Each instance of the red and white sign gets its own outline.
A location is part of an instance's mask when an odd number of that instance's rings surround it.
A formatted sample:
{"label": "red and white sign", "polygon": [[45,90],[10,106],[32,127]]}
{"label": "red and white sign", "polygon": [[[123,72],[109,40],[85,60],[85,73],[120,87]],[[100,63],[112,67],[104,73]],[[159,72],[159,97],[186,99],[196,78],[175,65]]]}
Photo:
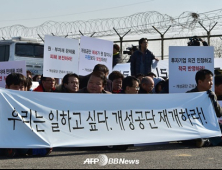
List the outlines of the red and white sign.
{"label": "red and white sign", "polygon": [[77,40],[52,36],[47,35],[46,37],[45,35],[44,57],[44,63],[43,74],[45,77],[62,78],[67,74],[70,73],[74,73],[78,74],[79,54],[79,40]]}
{"label": "red and white sign", "polygon": [[195,78],[197,72],[203,69],[207,69],[214,73],[214,47],[170,47],[169,64],[169,87],[170,93],[185,93],[190,90],[194,89],[196,87],[196,83]]}
{"label": "red and white sign", "polygon": [[113,42],[104,40],[86,37],[81,37],[80,51],[79,68],[79,75],[85,76],[93,72],[94,67],[98,64],[102,64],[107,66],[110,72],[112,72],[113,54]]}
{"label": "red and white sign", "polygon": [[26,62],[24,61],[11,61],[9,62],[0,62],[0,87],[5,88],[6,83],[5,82],[6,77],[10,74],[13,73],[19,73],[24,75],[25,77],[26,75]]}

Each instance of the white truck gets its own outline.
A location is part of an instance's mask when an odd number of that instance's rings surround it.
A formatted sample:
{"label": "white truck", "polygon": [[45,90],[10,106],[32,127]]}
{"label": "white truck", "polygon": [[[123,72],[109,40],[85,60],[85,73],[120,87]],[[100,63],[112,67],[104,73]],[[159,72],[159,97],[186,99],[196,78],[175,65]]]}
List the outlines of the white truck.
{"label": "white truck", "polygon": [[9,61],[26,61],[26,69],[30,71],[35,75],[39,75],[43,74],[43,66],[44,48],[44,44],[36,39],[28,38],[16,37],[9,40],[4,40],[0,41],[0,62]]}

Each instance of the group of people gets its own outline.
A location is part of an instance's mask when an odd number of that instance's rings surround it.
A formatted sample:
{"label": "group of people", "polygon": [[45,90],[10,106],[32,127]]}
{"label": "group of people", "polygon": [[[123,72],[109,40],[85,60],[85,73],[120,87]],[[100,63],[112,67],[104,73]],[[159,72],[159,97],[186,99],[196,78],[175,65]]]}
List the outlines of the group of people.
{"label": "group of people", "polygon": [[[131,58],[131,66],[132,76],[125,77],[120,72],[116,71],[110,73],[108,68],[104,65],[99,64],[95,66],[93,72],[86,76],[80,76],[76,74],[68,74],[63,77],[61,85],[55,78],[49,77],[45,77],[42,75],[38,75],[34,77],[28,72],[26,77],[23,75],[14,73],[7,76],[6,81],[6,89],[25,91],[30,91],[33,80],[39,82],[39,86],[32,91],[35,92],[41,92],[64,93],[81,93],[104,94],[165,94],[169,93],[169,80],[166,78],[157,77],[154,73],[151,72],[151,66],[152,60],[159,60],[147,49],[148,45],[147,39],[141,39],[139,42],[139,50],[134,53]],[[210,99],[211,99],[217,115],[218,117],[222,117],[222,109],[218,103],[217,99],[222,99],[222,75],[215,76],[211,71],[207,70],[199,70],[196,75],[196,79],[197,87],[189,92],[208,92]],[[3,153],[4,153],[8,156],[12,157],[18,154],[23,154],[37,156],[44,156],[48,155],[52,152],[52,148],[50,149],[32,149],[26,150],[8,149],[4,149]],[[200,139],[196,140],[196,145],[200,147],[212,145],[213,146],[221,145],[222,141],[221,138],[214,138],[210,139]],[[213,84],[215,78],[215,94],[211,91]],[[122,146],[122,148],[127,148],[127,146]]]}

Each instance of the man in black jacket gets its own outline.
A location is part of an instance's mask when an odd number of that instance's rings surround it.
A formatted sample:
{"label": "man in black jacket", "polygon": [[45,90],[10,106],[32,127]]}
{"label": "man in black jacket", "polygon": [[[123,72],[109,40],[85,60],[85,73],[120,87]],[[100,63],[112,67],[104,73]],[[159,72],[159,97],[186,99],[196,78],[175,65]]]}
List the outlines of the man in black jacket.
{"label": "man in black jacket", "polygon": [[151,72],[152,61],[155,60],[159,61],[160,60],[156,58],[152,52],[148,50],[148,40],[144,38],[142,38],[139,42],[139,50],[135,52],[134,53],[131,58],[131,75],[134,76],[139,75],[137,74],[142,74],[146,75]]}
{"label": "man in black jacket", "polygon": [[[196,80],[197,86],[196,88],[192,90],[187,92],[187,93],[204,92],[208,92],[210,98],[214,107],[217,117],[221,117],[222,115],[222,109],[218,102],[217,101],[217,97],[215,93],[211,91],[211,90],[213,86],[213,76],[214,76],[212,72],[208,70],[204,69],[199,71],[198,71],[196,75]],[[221,137],[216,137],[208,140],[204,139],[201,139],[196,141],[196,145],[199,147],[202,147],[209,144],[215,146],[220,145],[222,142]]]}
{"label": "man in black jacket", "polygon": [[217,117],[221,117],[222,115],[222,109],[217,101],[217,97],[215,93],[211,91],[211,90],[213,86],[213,73],[210,71],[205,69],[203,70],[199,70],[201,71],[197,72],[196,76],[196,80],[197,86],[196,88],[190,91],[188,91],[188,93],[201,92],[209,91],[208,92],[209,96],[213,103],[217,116]]}

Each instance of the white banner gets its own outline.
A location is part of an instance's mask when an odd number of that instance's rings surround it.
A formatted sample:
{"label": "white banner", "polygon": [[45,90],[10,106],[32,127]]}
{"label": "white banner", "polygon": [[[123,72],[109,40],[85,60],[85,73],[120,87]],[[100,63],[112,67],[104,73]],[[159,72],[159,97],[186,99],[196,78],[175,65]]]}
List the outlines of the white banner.
{"label": "white banner", "polygon": [[222,71],[222,58],[215,58],[214,61],[215,59],[215,64],[214,68],[217,69],[221,69]]}
{"label": "white banner", "polygon": [[53,36],[46,35],[45,37],[44,54],[44,61],[43,74],[45,77],[62,78],[67,74],[70,73],[74,73],[78,74],[79,56],[79,40],[70,39]]}
{"label": "white banner", "polygon": [[196,86],[195,76],[198,71],[203,69],[207,69],[213,72],[214,74],[214,47],[182,47],[176,46],[178,47],[170,47],[169,70],[169,89],[170,93],[185,93],[190,90],[194,89]]}
{"label": "white banner", "polygon": [[168,78],[169,76],[169,61],[167,58],[166,60],[162,60],[158,61],[155,60],[152,65],[152,72],[158,76],[156,77],[163,77]]}
{"label": "white banner", "polygon": [[26,78],[26,62],[24,61],[11,61],[9,62],[0,62],[0,87],[5,88],[6,83],[5,81],[7,76],[12,73],[18,73],[23,74]]}
{"label": "white banner", "polygon": [[220,130],[217,118],[211,101],[206,93],[157,95],[152,95],[152,98],[148,95],[119,95],[73,94],[39,93],[15,91],[0,89],[0,133],[1,137],[0,144],[0,148],[33,148],[56,147],[72,147],[101,146],[135,144],[152,143],[187,140],[212,137],[221,136]]}
{"label": "white banner", "polygon": [[124,76],[125,77],[131,76],[131,74],[130,63],[126,63],[124,64],[117,64],[113,69],[113,71],[117,71],[121,72]]}
{"label": "white banner", "polygon": [[86,37],[81,37],[80,50],[79,69],[79,75],[84,76],[89,74],[93,72],[94,67],[98,64],[102,64],[107,66],[110,71],[111,72],[112,72],[113,54],[113,42],[104,40]]}

